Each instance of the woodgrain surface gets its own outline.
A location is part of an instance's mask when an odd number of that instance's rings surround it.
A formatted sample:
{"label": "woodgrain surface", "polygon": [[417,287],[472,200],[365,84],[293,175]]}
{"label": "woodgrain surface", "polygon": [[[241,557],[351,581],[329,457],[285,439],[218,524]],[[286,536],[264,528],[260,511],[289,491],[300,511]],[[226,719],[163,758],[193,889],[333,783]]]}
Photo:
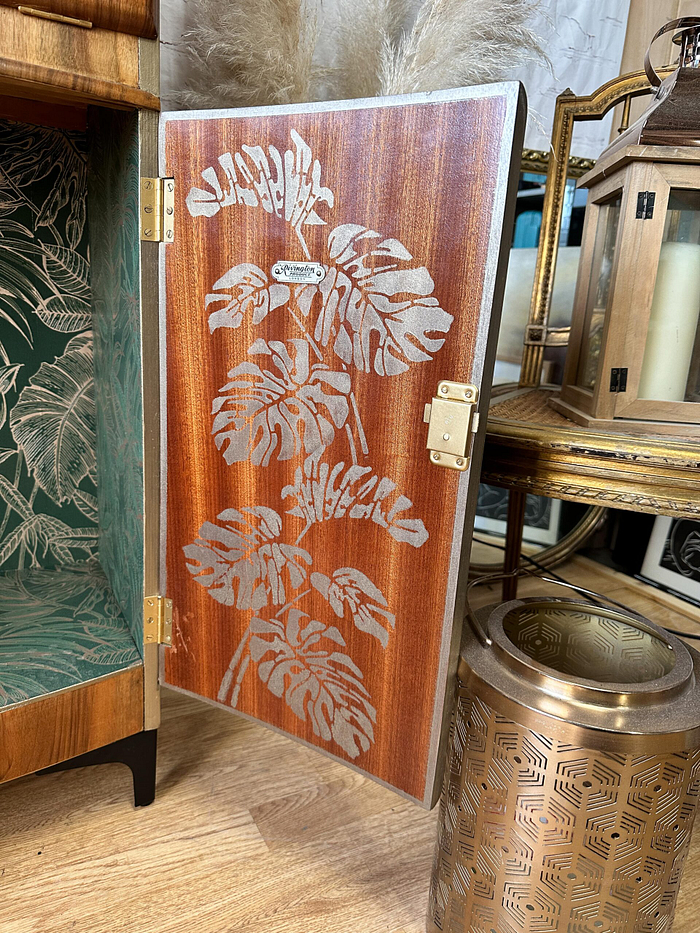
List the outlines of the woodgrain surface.
{"label": "woodgrain surface", "polygon": [[[0,787],[0,912],[3,933],[300,933],[424,933],[429,880],[436,832],[436,812],[430,813],[296,743],[203,703],[165,690],[163,694],[163,724],[159,733],[158,791],[154,805],[144,810],[133,809],[128,768],[112,765],[20,780]],[[658,595],[648,587],[629,589],[630,580],[602,579],[588,561],[581,569],[576,561],[557,568],[567,579],[601,589],[663,623],[698,627],[677,610],[665,616],[648,597]],[[696,887],[700,881],[700,833],[696,828],[678,901],[673,933],[697,933],[700,921]],[[521,584],[521,595],[536,595],[543,585],[531,580]],[[481,594],[487,602],[498,598],[497,587]]]}
{"label": "woodgrain surface", "polygon": [[[94,27],[127,33],[148,38],[155,38],[157,34],[155,15],[156,0],[28,0],[25,6],[35,9],[91,22]],[[0,5],[17,7],[17,0],[0,0]]]}
{"label": "woodgrain surface", "polygon": [[159,102],[156,96],[139,88],[139,39],[135,36],[98,29],[86,29],[23,15],[14,9],[0,5],[0,93],[8,93],[18,97],[31,96],[40,99],[63,99],[67,104],[77,101],[100,100],[158,109]]}
{"label": "woodgrain surface", "polygon": [[139,665],[121,672],[14,707],[0,713],[0,783],[65,760],[138,732],[143,726],[143,668]]}
{"label": "woodgrain surface", "polygon": [[[457,501],[461,474],[429,464],[423,411],[442,379],[470,382],[499,161],[502,152],[505,98],[494,96],[474,100],[267,117],[173,121],[166,123],[165,174],[176,177],[175,243],[166,248],[167,436],[167,593],[175,602],[174,647],[165,652],[165,681],[226,704],[337,755],[420,800],[425,794],[434,711],[441,709],[439,666],[452,623],[453,593],[447,590],[455,520],[460,526],[465,500]],[[210,190],[200,174],[209,167],[223,177],[217,158],[247,146],[274,147],[294,165],[294,132],[310,145],[308,177],[317,158],[320,184],[333,190],[334,204],[316,203],[321,223],[301,227],[310,258],[354,285],[365,268],[365,294],[351,296],[345,331],[325,306],[304,310],[301,299],[267,313],[223,311],[213,286],[228,270],[253,263],[267,279],[276,260],[305,261],[302,240],[283,216],[235,203],[210,216],[190,217],[184,201],[193,185]],[[316,378],[321,394],[338,392],[330,406],[313,390],[315,410],[326,419],[324,447],[313,447],[313,428],[308,417],[295,442],[266,438],[264,425],[242,426],[252,451],[239,456],[238,439],[212,438],[212,408],[227,411],[222,387],[263,379],[235,369],[244,363],[270,373],[265,404],[286,405],[295,388],[280,390],[282,345],[260,352],[261,341],[285,341],[304,393]],[[304,641],[304,627],[314,619],[343,633],[331,649],[351,660],[353,683],[343,683],[354,694],[349,704],[370,718],[369,703],[377,711],[373,730],[361,723],[366,746],[338,735],[336,715],[309,680],[305,700],[289,686],[309,659],[288,629],[295,610],[304,611],[298,642]],[[418,315],[439,305],[454,319],[447,335],[431,329],[424,361],[411,361],[412,350],[393,350],[404,372],[382,375],[391,364],[379,326],[360,335],[347,321],[373,288],[386,311],[398,300]],[[223,531],[214,583],[208,556],[183,548],[212,541],[218,514],[245,507],[274,509],[283,528],[263,536],[246,528],[245,560],[275,562],[286,591],[257,569],[247,597],[235,579],[233,538]],[[333,480],[340,487],[352,462],[354,446],[362,482],[347,485],[355,491],[373,476],[364,500],[367,517],[359,521],[349,506],[306,527],[287,488],[312,480],[318,510],[324,502],[325,470],[338,469]],[[384,595],[356,594],[375,620],[354,628],[344,605],[332,612],[312,574],[331,576],[340,568],[357,570]],[[245,661],[263,642],[245,633],[255,611],[268,624],[276,611],[287,627],[287,644]],[[426,270],[411,272],[400,288],[380,284],[381,268],[428,269],[435,285],[425,305],[415,304],[411,287]],[[297,557],[305,587],[294,581],[275,546],[302,547],[307,555]],[[375,255],[344,261],[333,256],[333,238],[343,239],[350,224],[359,225],[343,256],[376,250]],[[363,455],[360,433],[340,381],[352,386],[369,451]],[[283,680],[269,673],[275,650],[294,656]],[[241,309],[242,290],[218,285]],[[404,518],[413,524],[402,540],[393,536]],[[228,514],[229,529],[243,529],[242,518]],[[303,377],[305,353],[316,374]],[[257,530],[261,517],[245,513]],[[380,233],[362,238],[361,226]],[[330,650],[328,639],[310,650]],[[291,397],[292,424],[299,404]],[[294,597],[293,607],[275,609]]]}

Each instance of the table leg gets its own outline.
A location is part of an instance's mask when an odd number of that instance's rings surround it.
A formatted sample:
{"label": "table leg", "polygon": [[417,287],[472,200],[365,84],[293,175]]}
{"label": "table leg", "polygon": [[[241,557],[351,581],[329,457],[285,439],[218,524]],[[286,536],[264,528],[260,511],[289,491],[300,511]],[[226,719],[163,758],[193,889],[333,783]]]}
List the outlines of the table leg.
{"label": "table leg", "polygon": [[[504,562],[504,573],[511,573],[519,567],[524,522],[526,498],[526,492],[515,489],[509,489]],[[502,597],[503,601],[515,599],[517,595],[518,576],[514,575],[504,579],[502,586]]]}

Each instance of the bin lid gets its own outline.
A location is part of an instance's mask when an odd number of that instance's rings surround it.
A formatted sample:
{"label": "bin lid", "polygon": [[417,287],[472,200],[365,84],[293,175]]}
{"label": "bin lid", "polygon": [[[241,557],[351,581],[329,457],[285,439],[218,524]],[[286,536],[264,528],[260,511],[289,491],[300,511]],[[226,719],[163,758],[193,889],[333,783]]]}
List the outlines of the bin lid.
{"label": "bin lid", "polygon": [[654,736],[654,753],[679,751],[700,745],[700,654],[656,624],[636,613],[595,606],[579,600],[535,597],[514,600],[477,610],[476,618],[487,631],[491,644],[487,647],[467,632],[461,649],[460,679],[469,690],[512,720],[551,737],[583,747],[623,753],[649,753],[649,736]]}

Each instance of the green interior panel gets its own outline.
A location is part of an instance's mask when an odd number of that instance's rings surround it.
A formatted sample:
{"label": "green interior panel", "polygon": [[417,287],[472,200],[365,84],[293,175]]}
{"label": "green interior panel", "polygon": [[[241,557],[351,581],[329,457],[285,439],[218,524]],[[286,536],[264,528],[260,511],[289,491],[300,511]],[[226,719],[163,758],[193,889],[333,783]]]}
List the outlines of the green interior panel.
{"label": "green interior panel", "polygon": [[97,458],[100,541],[100,560],[138,645],[142,647],[143,617],[143,461],[139,261],[139,201],[138,122],[137,114],[96,108],[90,111],[89,199],[91,264],[95,347],[95,390],[97,406]]}
{"label": "green interior panel", "polygon": [[141,663],[136,646],[106,578],[98,566],[74,565],[54,570],[41,569],[16,571],[0,574],[0,708],[5,707],[79,684]]}
{"label": "green interior panel", "polygon": [[[0,708],[139,664],[142,575],[142,526],[140,347],[138,323],[138,189],[136,116],[98,112],[97,132],[106,134],[91,147],[98,176],[91,188],[95,203],[88,208],[88,133],[0,120]],[[88,246],[88,216],[95,229],[94,243]],[[91,273],[95,284],[95,325],[92,312]],[[99,257],[94,270],[90,269],[90,251]]]}

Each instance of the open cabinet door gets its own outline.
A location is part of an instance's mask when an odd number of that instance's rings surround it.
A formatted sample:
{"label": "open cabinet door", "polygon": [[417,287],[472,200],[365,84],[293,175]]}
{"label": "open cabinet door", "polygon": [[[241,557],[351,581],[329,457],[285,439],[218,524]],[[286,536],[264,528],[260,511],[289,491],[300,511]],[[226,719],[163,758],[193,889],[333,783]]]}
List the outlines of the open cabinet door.
{"label": "open cabinet door", "polygon": [[[161,119],[161,175],[175,179],[174,242],[162,246],[162,412],[164,477],[163,592],[174,601],[173,646],[163,650],[162,680],[304,741],[428,806],[437,797],[443,738],[449,715],[481,447],[473,448],[470,470],[457,454],[431,461],[424,412],[442,381],[473,385],[488,399],[510,227],[505,211],[519,168],[524,105],[519,84],[506,84],[404,97],[245,110],[164,114]],[[432,428],[435,436],[453,429],[446,422]]]}

